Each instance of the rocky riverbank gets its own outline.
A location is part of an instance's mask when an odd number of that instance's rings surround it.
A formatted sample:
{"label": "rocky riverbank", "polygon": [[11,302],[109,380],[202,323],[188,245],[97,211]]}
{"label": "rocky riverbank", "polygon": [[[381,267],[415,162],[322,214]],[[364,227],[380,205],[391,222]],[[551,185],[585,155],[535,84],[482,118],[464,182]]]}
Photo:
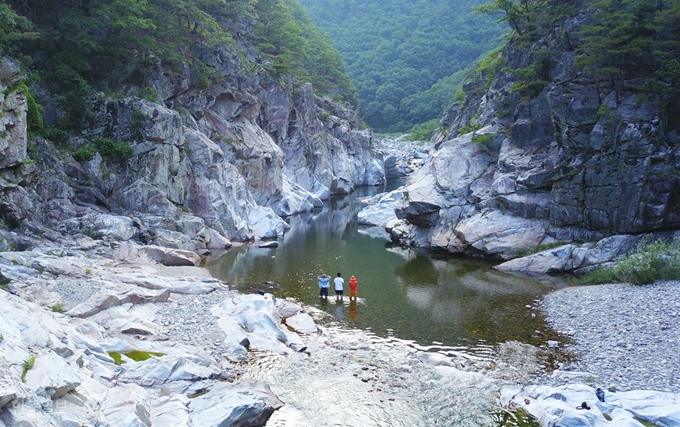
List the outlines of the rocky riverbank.
{"label": "rocky riverbank", "polygon": [[0,252],[1,285],[0,296],[0,427],[23,426],[43,427],[72,425],[169,426],[264,425],[273,412],[284,404],[264,382],[242,378],[250,346],[277,354],[291,354],[304,349],[303,336],[316,333],[316,325],[299,306],[276,300],[270,295],[242,295],[229,290],[228,284],[210,277],[205,270],[193,267],[167,267],[146,256],[137,246],[96,240],[82,235],[57,245],[33,238],[25,250]]}
{"label": "rocky riverbank", "polygon": [[624,391],[636,389],[650,389],[680,393],[680,282],[666,281],[644,286],[617,284],[565,288],[547,295],[541,305],[551,326],[572,340],[564,343],[564,349],[578,357],[554,373],[556,377],[565,372],[589,372],[582,381],[592,386]]}
{"label": "rocky riverbank", "polygon": [[[167,267],[148,257],[155,252],[131,244],[80,237],[64,240],[60,246],[34,239],[22,251],[1,251],[2,289],[0,293],[0,427],[109,424],[118,426],[261,425],[288,426],[316,425],[314,419],[335,425],[493,426],[492,414],[500,409],[522,407],[546,424],[555,420],[584,419],[587,425],[604,426],[608,415],[639,427],[632,415],[666,426],[680,422],[678,408],[678,356],[674,351],[679,330],[680,297],[677,283],[661,283],[647,288],[618,285],[564,289],[546,297],[535,309],[544,309],[551,325],[571,340],[538,348],[518,343],[507,343],[481,354],[440,346],[424,349],[413,343],[377,337],[366,331],[347,331],[323,318],[324,314],[266,294],[240,295],[199,267]],[[549,348],[577,352],[578,358],[545,375],[539,353]],[[594,387],[604,388],[608,401],[598,405]],[[182,250],[162,259],[182,262]],[[585,400],[593,409],[586,413],[575,408]]]}
{"label": "rocky riverbank", "polygon": [[[505,388],[501,400],[504,405],[521,408],[538,418],[542,425],[587,426],[607,426],[614,422],[619,426],[644,426],[637,420],[643,420],[657,426],[680,426],[680,322],[680,281],[666,281],[644,286],[622,284],[570,287],[559,290],[546,296],[537,307],[546,314],[548,322],[565,337],[565,341],[549,343],[554,350],[566,352],[571,358],[549,374],[537,377],[533,386]],[[597,398],[597,388],[602,390],[602,399]]]}

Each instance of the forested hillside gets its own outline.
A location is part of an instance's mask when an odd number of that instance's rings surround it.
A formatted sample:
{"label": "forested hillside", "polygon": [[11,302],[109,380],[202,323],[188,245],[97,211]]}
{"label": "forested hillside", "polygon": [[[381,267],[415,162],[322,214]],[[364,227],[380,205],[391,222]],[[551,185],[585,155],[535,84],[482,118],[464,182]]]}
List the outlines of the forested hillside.
{"label": "forested hillside", "polygon": [[[510,259],[570,243],[553,252],[544,251],[504,268],[510,271],[545,273],[564,271],[588,272],[589,255],[583,255],[592,245],[579,243],[599,241],[597,251],[628,233],[631,242],[642,233],[660,233],[680,229],[680,0],[492,0],[476,9],[509,24],[512,31],[504,47],[489,54],[467,75],[464,86],[465,98],[450,108],[434,138],[436,151],[406,185],[403,206],[397,208],[397,217],[410,225],[393,230],[393,235],[401,244],[445,248],[450,252]],[[619,255],[631,249],[617,243]]]}
{"label": "forested hillside", "polygon": [[68,113],[58,125],[65,129],[80,129],[88,120],[87,97],[94,89],[112,95],[124,91],[126,95],[135,95],[159,102],[155,91],[148,80],[149,68],[159,66],[171,74],[190,69],[192,89],[198,90],[209,87],[220,79],[211,59],[220,47],[229,46],[247,63],[251,62],[253,73],[259,66],[276,76],[286,75],[313,83],[318,92],[342,98],[355,103],[355,91],[344,72],[342,61],[327,37],[315,27],[295,0],[106,0],[71,1],[66,0],[11,0],[0,3],[0,47],[5,53],[21,59],[24,66],[33,71],[32,78],[37,79],[59,97],[61,106]]}
{"label": "forested hillside", "polygon": [[507,27],[495,23],[496,19],[483,15],[473,14],[473,6],[481,4],[480,0],[418,0],[300,0],[314,22],[330,35],[336,48],[342,53],[349,75],[359,91],[360,115],[368,125],[379,131],[406,131],[416,124],[436,119],[453,100],[462,80],[464,72],[479,56],[501,44]]}

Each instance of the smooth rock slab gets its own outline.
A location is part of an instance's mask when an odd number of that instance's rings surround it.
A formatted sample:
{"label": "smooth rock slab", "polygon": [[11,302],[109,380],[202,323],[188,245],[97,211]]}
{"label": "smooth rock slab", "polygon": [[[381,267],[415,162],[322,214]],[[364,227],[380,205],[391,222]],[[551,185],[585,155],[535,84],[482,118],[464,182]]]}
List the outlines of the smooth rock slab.
{"label": "smooth rock slab", "polygon": [[33,368],[27,371],[25,378],[26,385],[33,390],[36,394],[51,398],[56,399],[77,388],[81,383],[81,379],[74,371],[79,368],[70,365],[61,357],[51,352],[44,355],[38,356],[35,360]]}
{"label": "smooth rock slab", "polygon": [[168,290],[173,293],[184,294],[206,294],[218,288],[222,284],[218,280],[209,278],[187,277],[155,277],[151,275],[154,274],[150,271],[143,274],[134,275],[132,274],[121,274],[101,275],[102,279],[113,282],[122,282],[131,285],[133,285],[148,289],[157,290]]}
{"label": "smooth rock slab", "polygon": [[139,253],[144,253],[151,259],[166,266],[198,266],[202,261],[199,255],[192,251],[168,248],[150,245],[151,246],[145,246],[139,249]]}
{"label": "smooth rock slab", "polygon": [[[661,392],[645,390],[636,390],[625,392],[605,392],[605,402],[600,402],[596,396],[596,388],[579,384],[572,384],[561,387],[539,386],[529,386],[522,388],[521,386],[507,387],[501,391],[501,404],[506,407],[523,409],[536,418],[542,426],[579,427],[608,427],[614,425],[618,427],[644,427],[634,417],[663,427],[680,426],[680,393]],[[578,409],[584,401],[591,409]]]}
{"label": "smooth rock slab", "polygon": [[122,371],[118,376],[118,381],[124,383],[134,383],[146,387],[157,387],[172,381],[185,381],[192,382],[217,376],[220,373],[211,368],[199,365],[188,360],[183,357],[173,356],[166,356],[162,357],[153,357],[144,361],[131,364],[122,365]]}
{"label": "smooth rock slab", "polygon": [[242,381],[237,384],[221,383],[212,388],[208,393],[191,400],[189,404],[193,425],[204,427],[247,427],[264,426],[274,411],[282,407],[284,403],[276,397],[265,383],[258,381]]}
{"label": "smooth rock slab", "polygon": [[127,427],[144,427],[151,426],[150,411],[150,397],[146,390],[135,384],[127,384],[115,387],[108,390],[107,395],[101,410],[102,413],[112,426]]}
{"label": "smooth rock slab", "polygon": [[286,325],[295,331],[299,333],[306,334],[314,334],[318,333],[319,329],[315,322],[309,314],[302,312],[290,317],[285,320]]}
{"label": "smooth rock slab", "polygon": [[189,399],[183,395],[175,395],[167,397],[162,397],[152,402],[152,411],[151,416],[152,426],[173,427],[185,427],[189,425],[190,421],[189,412],[187,406]]}
{"label": "smooth rock slab", "polygon": [[83,318],[91,316],[111,307],[117,306],[128,303],[137,304],[144,303],[167,302],[171,293],[169,289],[161,290],[149,290],[141,288],[137,290],[131,289],[113,289],[97,293],[91,297],[85,302],[75,307],[66,313],[71,316]]}

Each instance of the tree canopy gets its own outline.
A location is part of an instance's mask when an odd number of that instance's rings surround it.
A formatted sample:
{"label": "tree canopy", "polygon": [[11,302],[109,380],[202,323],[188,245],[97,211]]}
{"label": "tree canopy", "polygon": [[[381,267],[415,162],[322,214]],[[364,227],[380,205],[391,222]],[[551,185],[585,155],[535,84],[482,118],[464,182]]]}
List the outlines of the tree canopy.
{"label": "tree canopy", "polygon": [[[114,91],[124,85],[148,88],[148,70],[158,59],[167,73],[179,73],[187,63],[191,68],[191,86],[199,91],[220,77],[204,60],[208,54],[228,45],[238,52],[237,39],[253,45],[263,58],[257,65],[266,68],[275,76],[285,74],[311,82],[323,93],[355,101],[355,90],[345,74],[340,56],[327,38],[315,27],[295,0],[7,0],[0,4],[0,48],[24,60],[60,98],[69,115],[63,124],[65,128],[80,128],[88,116],[85,101],[92,90]],[[250,61],[251,56],[242,54],[242,61]]]}
{"label": "tree canopy", "polygon": [[460,86],[464,71],[481,55],[502,43],[506,28],[496,25],[491,17],[473,14],[473,6],[480,4],[480,0],[361,0],[300,0],[315,23],[329,34],[336,48],[342,53],[347,72],[359,91],[360,115],[367,124],[379,131],[389,132],[406,131],[416,124],[423,123],[440,116],[453,100],[455,92]]}

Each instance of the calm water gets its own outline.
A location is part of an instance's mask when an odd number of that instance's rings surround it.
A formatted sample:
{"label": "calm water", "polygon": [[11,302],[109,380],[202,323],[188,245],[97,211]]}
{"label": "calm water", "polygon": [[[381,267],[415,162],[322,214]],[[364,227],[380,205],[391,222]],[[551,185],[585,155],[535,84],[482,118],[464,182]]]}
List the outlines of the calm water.
{"label": "calm water", "polygon": [[[480,344],[492,344],[512,340],[536,344],[545,343],[546,337],[532,337],[534,331],[546,329],[539,315],[534,319],[526,306],[542,295],[567,283],[558,279],[545,282],[512,276],[493,270],[490,263],[439,256],[392,245],[383,229],[359,227],[355,216],[362,206],[357,197],[379,193],[383,188],[367,188],[356,191],[352,196],[334,197],[321,210],[288,218],[291,228],[277,249],[265,249],[252,245],[236,247],[215,256],[206,265],[214,276],[226,281],[241,292],[253,292],[263,289],[280,297],[292,297],[300,302],[326,311],[343,325],[370,330],[380,336],[391,336],[414,341],[423,346],[437,345],[474,347]],[[336,304],[334,295],[329,296],[329,302],[319,301],[317,277],[322,271],[334,277],[340,271],[346,282],[355,274],[359,283],[359,302],[350,304],[346,295],[344,303]],[[274,283],[273,287],[264,283],[268,281]]]}

